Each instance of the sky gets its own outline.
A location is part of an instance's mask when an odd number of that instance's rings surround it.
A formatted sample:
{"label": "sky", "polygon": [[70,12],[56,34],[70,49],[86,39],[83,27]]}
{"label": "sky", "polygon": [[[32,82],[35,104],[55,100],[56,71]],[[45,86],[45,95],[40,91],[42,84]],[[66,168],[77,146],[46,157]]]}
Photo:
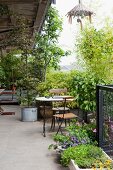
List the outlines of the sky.
{"label": "sky", "polygon": [[[76,17],[72,22],[72,24],[69,24],[68,19],[66,15],[72,8],[78,4],[78,0],[56,0],[56,4],[55,6],[58,10],[60,15],[63,19],[63,31],[59,39],[59,43],[61,47],[65,50],[69,50],[73,51],[74,49],[74,44],[76,37],[77,31],[79,31],[79,26],[77,22],[76,21]],[[95,20],[97,25],[97,23],[101,25],[102,25],[103,20],[106,16],[110,16],[108,17],[113,18],[113,0],[82,0],[82,2],[86,7],[86,3],[88,8],[95,12],[95,15],[92,21],[93,21],[95,25]],[[69,57],[65,57],[61,59],[61,65],[65,65],[72,64],[70,63],[76,62],[76,58],[72,52],[72,55]]]}

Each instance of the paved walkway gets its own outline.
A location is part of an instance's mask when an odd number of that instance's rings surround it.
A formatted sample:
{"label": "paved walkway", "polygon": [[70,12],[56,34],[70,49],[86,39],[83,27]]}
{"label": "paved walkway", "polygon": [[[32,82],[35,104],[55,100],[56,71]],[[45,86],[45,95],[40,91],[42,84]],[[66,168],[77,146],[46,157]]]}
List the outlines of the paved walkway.
{"label": "paved walkway", "polygon": [[[15,105],[14,106],[10,105],[3,105],[5,106],[1,106],[6,110],[4,111],[15,111],[16,115],[4,115],[0,116],[0,170],[68,170],[68,168],[65,168],[61,166],[58,162],[58,155],[53,151],[49,151],[48,148],[49,144],[53,143],[52,136],[53,133],[49,132],[50,131],[47,132],[47,136],[44,138],[42,134],[42,122],[36,121],[38,122],[24,122],[20,121],[20,107]],[[49,131],[50,124],[46,124],[47,128]]]}

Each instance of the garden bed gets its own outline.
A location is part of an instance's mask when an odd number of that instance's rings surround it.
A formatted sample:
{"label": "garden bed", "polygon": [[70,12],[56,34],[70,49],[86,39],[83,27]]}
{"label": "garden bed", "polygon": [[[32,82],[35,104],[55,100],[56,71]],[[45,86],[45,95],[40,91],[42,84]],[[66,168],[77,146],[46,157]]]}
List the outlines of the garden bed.
{"label": "garden bed", "polygon": [[[84,169],[84,168],[79,168],[78,165],[75,163],[75,161],[71,159],[70,164],[69,164],[69,168],[70,170],[93,170],[93,168],[86,168]],[[103,166],[103,167],[100,167],[95,169],[99,169],[102,168],[102,170],[107,170],[107,168],[109,169],[111,169],[111,167],[107,167],[107,164],[108,164],[108,166],[110,166],[109,164],[110,164],[111,161],[113,163],[113,160],[103,151],[105,155],[109,159],[107,160],[108,162],[106,164],[104,168],[104,164],[100,166]],[[113,167],[112,167],[113,168]]]}

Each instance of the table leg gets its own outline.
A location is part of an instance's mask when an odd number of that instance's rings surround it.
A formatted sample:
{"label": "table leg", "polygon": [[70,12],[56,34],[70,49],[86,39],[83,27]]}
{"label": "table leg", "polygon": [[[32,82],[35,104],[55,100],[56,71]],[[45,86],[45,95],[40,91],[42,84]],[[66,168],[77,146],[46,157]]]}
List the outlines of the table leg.
{"label": "table leg", "polygon": [[45,130],[45,120],[46,122],[45,117],[45,101],[44,104],[44,109],[43,122],[43,133],[44,137],[46,137]]}
{"label": "table leg", "polygon": [[84,111],[83,112],[83,119],[86,124],[88,122],[87,118],[88,114],[88,112]]}

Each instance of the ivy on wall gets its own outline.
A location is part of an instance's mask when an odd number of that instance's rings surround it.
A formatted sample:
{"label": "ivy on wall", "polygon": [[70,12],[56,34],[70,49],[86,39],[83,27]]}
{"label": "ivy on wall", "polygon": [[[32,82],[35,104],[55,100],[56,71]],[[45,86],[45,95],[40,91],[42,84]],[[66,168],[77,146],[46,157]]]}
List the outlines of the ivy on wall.
{"label": "ivy on wall", "polygon": [[7,15],[9,14],[8,6],[3,4],[0,4],[0,16]]}

